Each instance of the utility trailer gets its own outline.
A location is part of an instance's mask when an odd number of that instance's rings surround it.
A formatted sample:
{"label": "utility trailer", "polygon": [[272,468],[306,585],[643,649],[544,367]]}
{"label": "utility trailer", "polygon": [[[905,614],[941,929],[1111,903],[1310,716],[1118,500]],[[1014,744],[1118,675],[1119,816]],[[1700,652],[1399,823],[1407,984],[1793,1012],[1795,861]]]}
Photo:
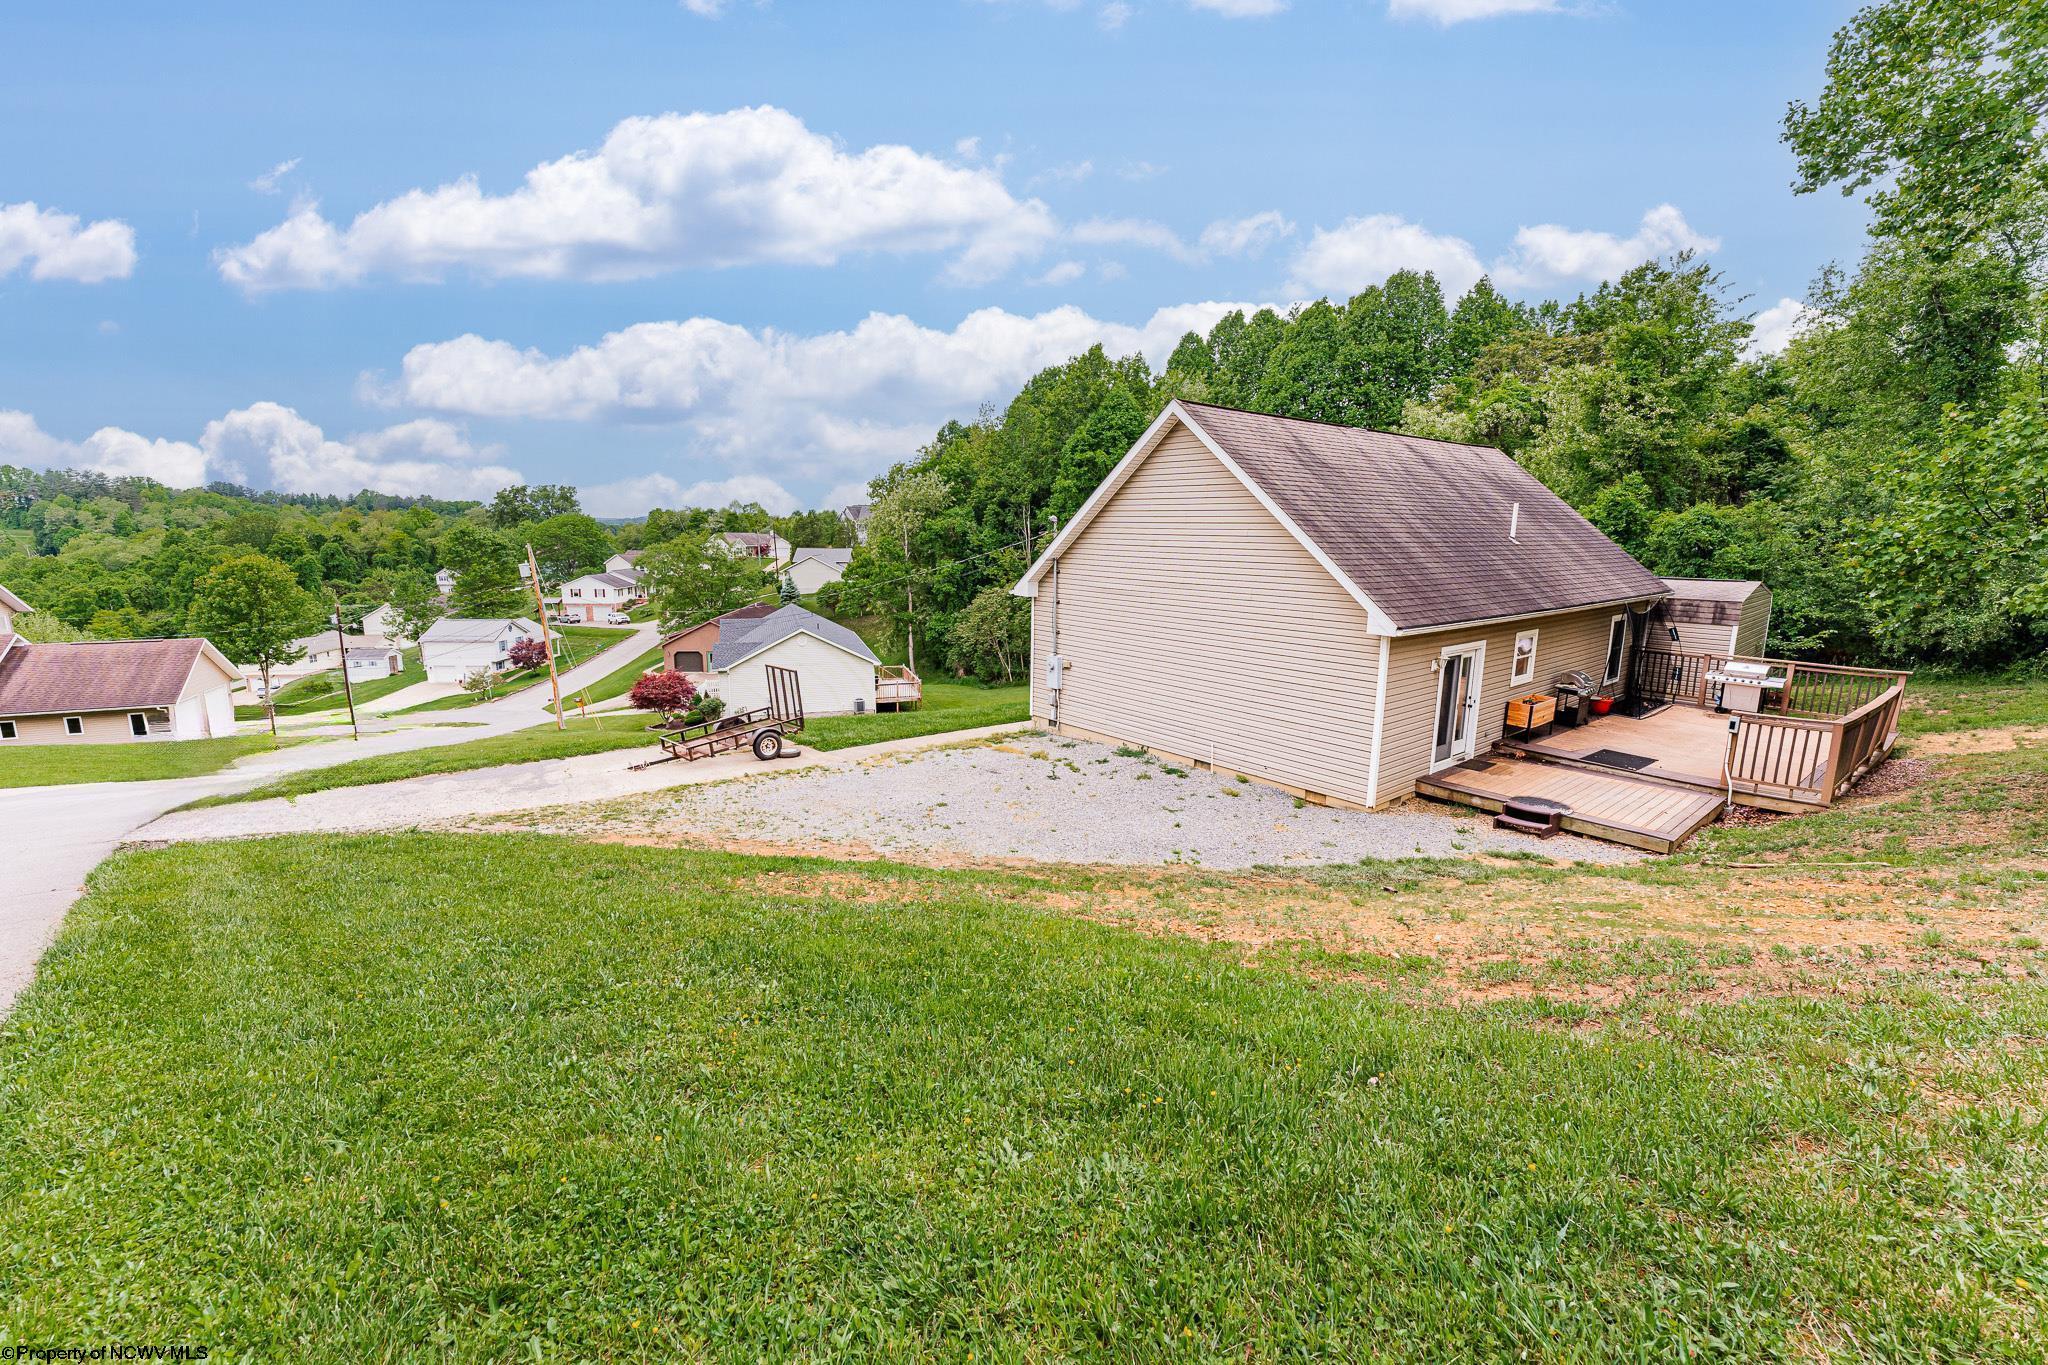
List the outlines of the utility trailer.
{"label": "utility trailer", "polygon": [[792,751],[786,744],[787,736],[803,731],[805,721],[799,679],[795,670],[769,665],[765,667],[770,705],[665,732],[659,740],[664,756],[634,766],[634,770],[677,759],[690,761],[750,747],[758,760],[772,760]]}

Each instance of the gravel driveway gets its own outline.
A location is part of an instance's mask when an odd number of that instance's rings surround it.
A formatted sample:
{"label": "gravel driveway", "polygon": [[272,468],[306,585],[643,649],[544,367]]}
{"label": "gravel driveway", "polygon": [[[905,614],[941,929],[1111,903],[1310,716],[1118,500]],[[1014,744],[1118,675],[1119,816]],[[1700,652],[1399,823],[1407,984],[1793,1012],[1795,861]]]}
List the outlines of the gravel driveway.
{"label": "gravel driveway", "polygon": [[1102,744],[1031,735],[972,747],[946,748],[850,766],[697,787],[582,811],[547,811],[520,823],[526,828],[622,836],[711,835],[781,844],[850,843],[889,853],[932,852],[979,857],[1137,864],[1185,863],[1218,868],[1532,851],[1564,860],[1627,863],[1643,856],[1618,846],[1565,835],[1543,842],[1492,829],[1488,816],[1417,801],[1388,811],[1358,812],[1307,805],[1268,787],[1179,768],[1151,757],[1124,757]]}

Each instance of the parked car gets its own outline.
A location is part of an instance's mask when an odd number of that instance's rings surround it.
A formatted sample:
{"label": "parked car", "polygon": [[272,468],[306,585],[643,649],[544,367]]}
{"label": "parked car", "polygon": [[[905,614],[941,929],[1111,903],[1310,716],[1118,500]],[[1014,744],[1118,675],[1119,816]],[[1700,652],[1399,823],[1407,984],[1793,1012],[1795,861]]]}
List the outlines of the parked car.
{"label": "parked car", "polygon": [[627,612],[612,610],[606,614],[606,624],[617,625],[631,624],[631,617]]}

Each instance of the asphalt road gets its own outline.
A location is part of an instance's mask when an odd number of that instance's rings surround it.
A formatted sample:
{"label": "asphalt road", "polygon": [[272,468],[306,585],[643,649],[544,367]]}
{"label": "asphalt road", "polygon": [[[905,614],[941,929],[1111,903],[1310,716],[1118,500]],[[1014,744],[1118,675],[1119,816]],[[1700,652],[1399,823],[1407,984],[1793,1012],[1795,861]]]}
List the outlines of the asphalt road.
{"label": "asphalt road", "polygon": [[[0,789],[0,829],[9,833],[10,859],[0,874],[0,1014],[32,978],[36,962],[53,938],[66,910],[79,897],[90,871],[130,834],[173,808],[202,796],[246,789],[284,773],[327,766],[361,757],[462,742],[530,727],[545,720],[548,694],[544,687],[466,709],[422,715],[420,724],[373,721],[360,741],[342,738],[255,755],[217,773],[178,780]],[[590,685],[652,647],[660,635],[658,625],[644,622],[614,645],[563,675],[563,692]]]}

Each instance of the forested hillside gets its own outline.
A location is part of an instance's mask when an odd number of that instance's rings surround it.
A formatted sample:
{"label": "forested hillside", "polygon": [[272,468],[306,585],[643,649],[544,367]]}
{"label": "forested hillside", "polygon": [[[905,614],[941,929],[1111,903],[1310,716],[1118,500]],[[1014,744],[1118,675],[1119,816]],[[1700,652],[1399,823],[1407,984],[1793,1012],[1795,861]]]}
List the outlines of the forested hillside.
{"label": "forested hillside", "polygon": [[1749,304],[1700,259],[1651,262],[1570,302],[1512,303],[1485,282],[1448,301],[1432,277],[1403,273],[1346,301],[1226,317],[1205,336],[1188,334],[1161,370],[1094,350],[1035,377],[1002,411],[945,427],[928,447],[877,480],[874,534],[849,575],[843,606],[884,613],[899,636],[915,631],[922,661],[994,677],[1015,668],[1026,624],[1023,603],[1004,594],[1056,520],[1068,518],[1154,415],[1176,395],[1292,416],[1496,445],[1514,456],[1652,568],[1668,575],[1763,577],[1777,592],[1774,651],[1876,662],[1993,666],[2040,659],[2048,645],[2048,336],[2048,172],[2040,132],[2048,107],[2048,8],[1897,0],[1864,12],[1837,36],[1820,99],[1788,111],[1784,136],[1799,164],[1798,192],[1873,192],[1867,252],[1853,270],[1819,269],[1803,333],[1776,356],[1755,353]]}

